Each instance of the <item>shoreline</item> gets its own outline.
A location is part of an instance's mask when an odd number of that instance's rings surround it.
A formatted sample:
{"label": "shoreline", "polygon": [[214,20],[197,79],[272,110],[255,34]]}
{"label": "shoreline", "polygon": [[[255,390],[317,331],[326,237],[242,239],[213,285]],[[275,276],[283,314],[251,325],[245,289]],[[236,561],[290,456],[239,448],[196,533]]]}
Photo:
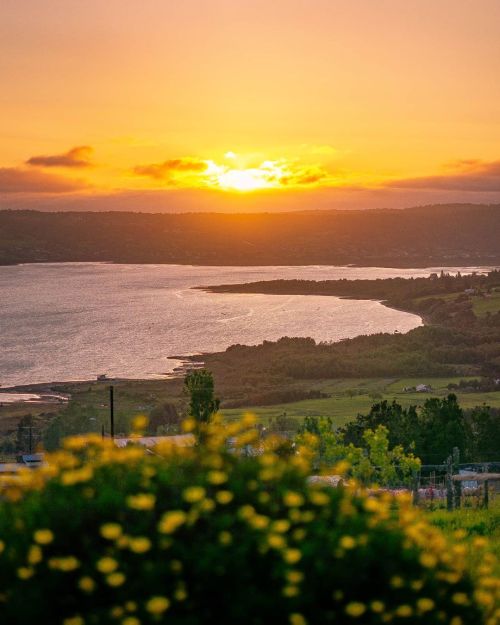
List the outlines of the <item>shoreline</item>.
{"label": "shoreline", "polygon": [[358,301],[373,301],[379,303],[389,309],[407,313],[420,318],[422,325],[432,325],[428,317],[412,310],[391,304],[389,300],[368,297],[364,298],[347,295],[338,295],[331,293],[307,293],[289,292],[251,291],[232,289],[230,285],[201,286],[191,287],[193,289],[202,291],[208,293],[226,293],[250,295],[255,294],[272,295],[270,296],[281,295],[289,296],[292,295],[308,296],[331,297],[335,297],[339,299]]}
{"label": "shoreline", "polygon": [[[94,378],[74,380],[41,382],[15,385],[11,386],[0,387],[0,404],[2,404],[2,395],[13,395],[17,394],[22,395],[37,395],[41,398],[37,401],[27,400],[19,400],[19,402],[5,402],[5,404],[10,403],[56,403],[55,398],[64,394],[69,395],[65,401],[70,400],[71,394],[67,391],[71,387],[75,387],[99,384],[108,385],[132,382],[165,382],[169,380],[182,379],[189,369],[201,368],[205,365],[201,359],[204,354],[191,354],[193,355],[175,356],[167,357],[182,362],[182,364],[176,367],[170,372],[153,377],[147,378],[140,377],[134,378],[112,377],[107,377],[103,379]],[[45,397],[47,401],[43,401]]]}
{"label": "shoreline", "polygon": [[10,262],[0,262],[0,267],[17,267],[33,265],[63,265],[67,264],[80,265],[86,264],[95,265],[134,265],[155,266],[153,265],[192,267],[251,268],[261,267],[265,268],[296,267],[302,268],[307,267],[363,268],[388,269],[424,269],[428,270],[453,269],[457,268],[490,271],[500,268],[500,260],[484,259],[484,263],[479,259],[471,265],[471,259],[447,259],[440,263],[438,259],[416,260],[412,262],[404,263],[395,258],[381,261],[351,262],[340,262],[335,263],[327,262],[287,263],[235,263],[219,262],[215,263],[211,262],[170,262],[110,260],[33,260]]}

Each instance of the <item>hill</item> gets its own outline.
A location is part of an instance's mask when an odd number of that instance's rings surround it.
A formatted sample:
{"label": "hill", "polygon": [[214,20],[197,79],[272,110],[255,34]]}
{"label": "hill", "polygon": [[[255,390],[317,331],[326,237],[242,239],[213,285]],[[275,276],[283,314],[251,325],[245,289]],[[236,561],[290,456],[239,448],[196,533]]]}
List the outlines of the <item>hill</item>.
{"label": "hill", "polygon": [[117,212],[74,212],[0,211],[0,264],[32,262],[99,261],[122,263],[167,263],[221,265],[277,265],[348,264],[408,267],[412,266],[493,264],[500,263],[498,236],[500,229],[500,205],[463,205],[421,206],[403,210],[327,211],[251,214],[172,214]]}

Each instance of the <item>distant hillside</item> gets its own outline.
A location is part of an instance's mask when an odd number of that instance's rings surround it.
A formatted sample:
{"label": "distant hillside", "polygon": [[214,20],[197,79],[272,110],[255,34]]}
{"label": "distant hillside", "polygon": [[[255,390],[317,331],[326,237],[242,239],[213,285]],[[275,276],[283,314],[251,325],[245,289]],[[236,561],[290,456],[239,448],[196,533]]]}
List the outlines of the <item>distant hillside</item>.
{"label": "distant hillside", "polygon": [[120,263],[168,263],[222,265],[271,265],[350,264],[388,266],[410,266],[492,264],[500,263],[500,205],[463,205],[422,206],[403,210],[329,211],[296,212],[273,214],[159,214],[120,212],[72,212],[0,211],[0,265],[27,262],[88,261],[110,261]]}

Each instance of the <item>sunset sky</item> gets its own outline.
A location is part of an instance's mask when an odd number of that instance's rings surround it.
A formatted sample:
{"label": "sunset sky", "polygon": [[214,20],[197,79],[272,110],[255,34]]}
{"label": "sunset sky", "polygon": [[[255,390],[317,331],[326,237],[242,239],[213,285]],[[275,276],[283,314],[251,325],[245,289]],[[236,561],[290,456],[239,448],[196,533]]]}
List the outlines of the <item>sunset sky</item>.
{"label": "sunset sky", "polygon": [[500,1],[491,0],[2,0],[0,7],[0,208],[167,210],[262,210],[397,207],[452,201],[489,203],[500,201]]}

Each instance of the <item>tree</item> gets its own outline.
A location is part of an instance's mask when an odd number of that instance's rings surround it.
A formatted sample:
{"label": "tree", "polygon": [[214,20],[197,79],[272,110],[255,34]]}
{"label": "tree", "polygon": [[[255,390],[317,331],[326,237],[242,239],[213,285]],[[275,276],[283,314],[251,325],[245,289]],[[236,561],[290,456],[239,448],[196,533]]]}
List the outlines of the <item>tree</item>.
{"label": "tree", "polygon": [[422,438],[416,449],[416,453],[426,463],[437,463],[442,462],[451,454],[454,447],[458,448],[463,458],[468,459],[471,449],[472,433],[462,410],[457,401],[456,395],[450,394],[445,399],[433,398],[427,399],[419,416],[419,422]]}
{"label": "tree", "polygon": [[479,406],[474,409],[470,415],[471,426],[474,434],[474,461],[482,461],[495,460],[500,448],[500,411],[497,409],[493,409],[488,406]]}
{"label": "tree", "polygon": [[189,415],[194,418],[200,423],[206,423],[210,421],[212,416],[219,410],[220,401],[214,395],[214,382],[212,373],[204,369],[191,371],[187,374],[184,381],[184,385],[186,392],[190,395]]}
{"label": "tree", "polygon": [[365,484],[377,483],[383,486],[399,486],[403,484],[409,487],[415,473],[420,467],[420,460],[410,453],[406,454],[401,445],[391,446],[389,440],[389,432],[386,426],[380,425],[373,429],[366,429],[362,435],[362,446],[357,446],[350,442],[346,442],[344,434],[340,431],[335,431],[331,420],[324,417],[316,418],[307,416],[296,438],[296,443],[300,445],[310,445],[310,435],[314,436],[314,448],[315,454],[314,465],[315,469],[326,470],[345,460],[349,466],[349,475],[358,479]]}
{"label": "tree", "polygon": [[149,417],[149,430],[153,433],[159,433],[159,428],[163,428],[161,432],[170,432],[178,427],[181,421],[181,417],[178,413],[176,406],[170,402],[165,402],[160,405],[154,407],[151,411]]}
{"label": "tree", "polygon": [[373,405],[367,415],[358,414],[355,420],[345,425],[342,429],[345,441],[360,446],[365,446],[364,433],[367,429],[374,429],[380,426],[385,426],[388,430],[388,439],[391,446],[401,445],[407,451],[413,451],[418,444],[420,436],[416,406],[405,408],[395,401],[390,402],[384,400]]}

